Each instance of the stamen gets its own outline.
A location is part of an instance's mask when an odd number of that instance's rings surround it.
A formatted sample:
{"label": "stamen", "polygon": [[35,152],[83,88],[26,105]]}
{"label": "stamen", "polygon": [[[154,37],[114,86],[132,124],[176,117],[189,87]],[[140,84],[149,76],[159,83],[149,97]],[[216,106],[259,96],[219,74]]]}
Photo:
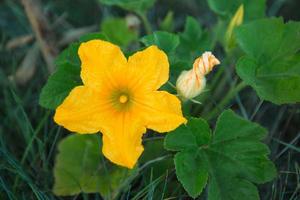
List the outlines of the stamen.
{"label": "stamen", "polygon": [[119,98],[119,102],[122,103],[126,103],[128,101],[128,97],[125,95],[121,95]]}

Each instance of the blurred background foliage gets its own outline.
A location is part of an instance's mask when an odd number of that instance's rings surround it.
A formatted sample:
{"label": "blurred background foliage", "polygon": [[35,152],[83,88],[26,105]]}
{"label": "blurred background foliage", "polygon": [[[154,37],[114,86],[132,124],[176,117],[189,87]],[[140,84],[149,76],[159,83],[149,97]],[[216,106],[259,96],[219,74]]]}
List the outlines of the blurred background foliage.
{"label": "blurred background foliage", "polygon": [[[0,5],[0,160],[0,199],[103,199],[99,194],[77,194],[71,197],[59,197],[54,195],[52,191],[54,181],[53,168],[56,156],[58,141],[70,134],[55,124],[52,119],[53,112],[41,108],[38,104],[40,92],[49,75],[49,71],[54,71],[51,67],[51,62],[44,59],[47,52],[41,51],[37,42],[38,38],[30,20],[30,11],[26,13],[24,9],[24,0],[1,0]],[[150,1],[140,0],[138,6],[129,5],[123,9],[117,6],[108,6],[119,0],[41,0],[39,7],[45,23],[41,30],[41,37],[48,41],[48,55],[54,57],[72,42],[76,41],[85,34],[100,31],[113,42],[121,46],[128,55],[145,45],[160,42],[164,49],[169,55],[173,72],[170,81],[174,83],[180,71],[190,67],[193,60],[205,50],[213,50],[217,57],[223,60],[227,53],[223,41],[227,25],[235,12],[240,1],[224,1],[224,7],[215,6],[211,3],[210,8],[206,0],[164,0]],[[300,169],[299,165],[300,139],[300,112],[299,105],[287,105],[277,106],[259,99],[253,90],[249,88],[243,91],[224,107],[231,107],[244,116],[268,128],[269,134],[265,141],[271,149],[271,158],[276,164],[279,174],[277,178],[272,182],[259,187],[261,199],[284,200],[288,199],[295,200],[300,198]],[[177,182],[170,156],[163,149],[161,140],[149,132],[145,140],[146,150],[141,160],[142,167],[138,173],[133,173],[133,178],[126,186],[121,188],[118,194],[120,199],[188,199],[187,195],[181,185]],[[224,75],[228,78],[215,78],[222,74],[216,70],[207,79],[211,80],[209,88],[214,88],[214,94],[208,92],[198,98],[206,106],[186,104],[184,107],[186,114],[196,116],[207,116],[214,125],[215,116],[211,116],[210,112],[221,101],[225,91],[237,81],[230,75]],[[282,16],[285,21],[293,20],[300,21],[300,0],[267,0],[266,8],[255,6],[245,12],[245,21],[250,20],[264,14],[264,9],[267,16]],[[225,65],[233,67],[240,53],[233,50],[232,57]],[[163,88],[172,91],[172,86],[166,85]],[[204,192],[198,199],[207,199]],[[180,44],[179,52],[172,52]],[[193,51],[185,51],[185,48],[194,49]],[[153,31],[157,31],[150,35],[144,36]],[[29,7],[34,10],[37,5]],[[169,36],[174,38],[168,41]]]}

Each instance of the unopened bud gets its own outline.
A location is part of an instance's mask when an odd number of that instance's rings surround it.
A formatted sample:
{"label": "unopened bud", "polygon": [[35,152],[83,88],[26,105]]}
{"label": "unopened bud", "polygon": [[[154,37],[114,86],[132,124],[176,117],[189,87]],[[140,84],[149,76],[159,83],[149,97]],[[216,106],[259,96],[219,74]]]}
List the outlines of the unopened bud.
{"label": "unopened bud", "polygon": [[187,71],[183,71],[178,78],[176,83],[176,87],[179,95],[183,98],[186,99],[191,99],[197,96],[202,92],[205,87],[206,83],[205,75],[209,73],[213,68],[216,65],[220,64],[220,61],[210,52],[205,52],[201,57],[197,58],[194,62],[193,67],[191,70]]}
{"label": "unopened bud", "polygon": [[230,48],[235,45],[234,44],[235,42],[233,36],[233,32],[234,28],[242,24],[244,16],[244,7],[242,3],[237,10],[235,14],[232,18],[228,26],[225,36],[226,47],[229,48]]}
{"label": "unopened bud", "polygon": [[125,19],[126,21],[127,27],[132,30],[138,30],[141,23],[139,18],[136,16],[132,14],[128,14]]}
{"label": "unopened bud", "polygon": [[204,76],[199,76],[193,71],[195,70],[191,70],[187,71],[183,71],[178,78],[176,83],[176,87],[179,95],[185,99],[191,99],[199,95],[205,87],[206,83],[206,80]]}
{"label": "unopened bud", "polygon": [[206,52],[202,54],[202,56],[197,58],[194,62],[193,66],[193,70],[200,76],[202,75],[203,76],[207,74],[212,70],[214,66],[220,64],[220,61],[210,52]]}

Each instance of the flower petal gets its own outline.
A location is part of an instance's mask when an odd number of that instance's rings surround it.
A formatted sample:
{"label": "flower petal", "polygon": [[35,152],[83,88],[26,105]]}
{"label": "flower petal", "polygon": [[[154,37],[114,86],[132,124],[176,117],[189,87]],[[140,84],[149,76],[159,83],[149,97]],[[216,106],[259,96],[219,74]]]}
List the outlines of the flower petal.
{"label": "flower petal", "polygon": [[146,49],[142,51],[140,51],[129,57],[128,62],[129,68],[133,68],[136,72],[136,76],[139,76],[138,80],[135,84],[138,86],[144,86],[146,90],[150,90],[152,91],[157,89],[167,81],[169,77],[169,64],[167,56],[163,51],[159,49],[155,46],[151,46]]}
{"label": "flower petal", "polygon": [[81,62],[81,77],[84,84],[90,87],[100,90],[102,85],[105,84],[107,85],[107,82],[114,81],[111,77],[111,72],[120,67],[125,67],[127,63],[126,58],[119,47],[111,43],[105,41],[99,40],[92,40],[82,43],[79,48],[78,52]]}
{"label": "flower petal", "polygon": [[66,128],[71,131],[79,133],[95,133],[101,130],[100,125],[102,121],[103,115],[101,115],[109,105],[101,100],[102,94],[92,89],[85,86],[79,86],[74,88],[59,107],[57,107],[54,118],[54,121],[58,124]]}
{"label": "flower petal", "polygon": [[141,125],[137,120],[136,116],[130,112],[123,112],[121,113],[113,114],[111,120],[111,124],[105,124],[107,125],[105,130],[103,130],[103,148],[102,150],[104,155],[111,161],[116,164],[129,168],[133,168],[144,149],[142,145],[142,135],[146,132],[146,128]]}
{"label": "flower petal", "polygon": [[136,103],[140,108],[140,109],[143,114],[143,118],[146,122],[146,127],[154,130],[158,132],[167,132],[173,130],[183,123],[186,123],[187,120],[183,117],[181,110],[181,102],[176,96],[164,91],[154,91],[141,101],[143,99],[136,99]]}

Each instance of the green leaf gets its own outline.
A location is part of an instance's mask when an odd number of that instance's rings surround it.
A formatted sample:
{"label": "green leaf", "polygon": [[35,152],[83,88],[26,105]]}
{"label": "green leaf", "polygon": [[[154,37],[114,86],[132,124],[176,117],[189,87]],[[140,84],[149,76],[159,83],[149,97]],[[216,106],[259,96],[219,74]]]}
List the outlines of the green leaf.
{"label": "green leaf", "polygon": [[84,35],[79,38],[79,42],[86,42],[90,40],[97,39],[108,41],[108,39],[106,35],[105,34],[100,32],[95,32],[97,33],[91,33]]}
{"label": "green leaf", "polygon": [[154,5],[155,1],[156,0],[99,0],[101,3],[110,6],[118,6],[126,10],[127,10],[139,13],[145,13],[146,11],[147,10]]}
{"label": "green leaf", "polygon": [[58,66],[62,65],[66,63],[72,64],[72,65],[80,67],[80,60],[78,54],[77,54],[80,43],[71,43],[66,49],[62,51],[56,59],[55,61],[55,65]]}
{"label": "green leaf", "polygon": [[[241,26],[236,29],[236,36],[239,44],[244,51],[250,56],[260,62],[268,61],[283,57],[284,56],[288,56],[297,52],[300,48],[300,39],[299,34],[300,26],[300,22],[289,22],[285,24],[284,23],[282,18],[274,18],[270,19],[263,19],[252,22]],[[253,37],[253,33],[255,33],[255,37]]]}
{"label": "green leaf", "polygon": [[177,151],[182,151],[186,149],[194,149],[201,145],[206,144],[210,141],[211,136],[211,132],[209,127],[205,120],[196,118],[190,118],[188,121],[187,126],[183,125],[178,128],[170,134],[167,135],[165,141],[165,146],[168,150]]}
{"label": "green leaf", "polygon": [[181,42],[182,43],[187,47],[192,50],[196,50],[199,46],[201,44],[202,36],[202,30],[199,23],[195,18],[188,16],[186,20],[185,25],[184,31],[180,34],[180,38]]}
{"label": "green leaf", "polygon": [[129,28],[126,23],[125,19],[121,18],[109,18],[111,19],[107,19],[102,22],[101,27],[102,32],[104,33],[109,41],[113,43],[123,47],[127,47],[132,41],[137,40],[138,36],[137,32],[133,30],[129,29]]}
{"label": "green leaf", "polygon": [[250,21],[254,19],[257,19],[265,17],[266,0],[225,0],[227,1],[221,0],[208,0],[209,7],[215,12],[220,15],[226,18],[226,19],[230,19],[234,14],[240,5],[243,4],[245,9],[245,21]]}
{"label": "green leaf", "polygon": [[56,70],[49,78],[47,82],[43,88],[41,92],[39,100],[39,104],[44,107],[50,109],[54,109],[62,103],[65,98],[70,92],[74,87],[82,84],[80,77],[80,60],[78,54],[78,50],[80,43],[95,39],[107,40],[106,36],[102,33],[91,33],[80,37],[79,42],[75,42],[70,44],[66,49],[59,54],[55,61]]}
{"label": "green leaf", "polygon": [[50,109],[54,109],[62,103],[65,98],[74,87],[81,84],[80,73],[80,60],[77,54],[78,49],[80,44],[78,43],[72,43],[56,58],[55,63],[57,67],[56,71],[51,75],[45,85],[42,89],[39,100],[39,104],[44,107]]}
{"label": "green leaf", "polygon": [[191,197],[195,198],[200,195],[202,191],[205,186],[208,179],[208,174],[207,169],[205,165],[206,163],[199,157],[197,152],[193,151],[190,152],[184,151],[182,152],[177,153],[174,159],[177,178],[180,180],[183,186],[188,193]]}
{"label": "green leaf", "polygon": [[[211,182],[208,187],[208,192],[209,196],[208,200],[239,200],[243,197],[243,200],[260,200],[259,195],[256,186],[250,182],[244,179],[236,178],[229,179],[226,175],[219,173],[221,172],[216,172],[216,174],[215,175],[219,178],[214,178],[210,180]],[[227,181],[230,185],[226,185],[226,184],[221,186],[217,184],[222,183],[221,179],[226,179]]]}
{"label": "green leaf", "polygon": [[205,121],[201,119],[191,118],[186,126],[183,125],[177,129],[173,132],[168,134],[165,139],[165,148],[169,150],[181,151],[175,155],[174,163],[175,161],[176,174],[179,180],[183,186],[190,196],[195,197],[199,196],[206,184],[208,177],[208,173],[205,162],[199,158],[198,154],[202,152],[196,150],[201,146],[206,144],[210,141],[211,133],[208,125]]}
{"label": "green leaf", "polygon": [[55,73],[50,76],[46,84],[43,88],[40,95],[39,104],[44,107],[50,109],[54,109],[61,104],[66,97],[75,86],[83,84],[81,83],[80,74],[80,68],[76,65],[71,64],[67,62],[61,64]]}
{"label": "green leaf", "polygon": [[184,31],[181,33],[179,33],[180,39],[180,43],[178,48],[177,49],[177,57],[181,59],[182,60],[187,60],[192,64],[193,60],[197,57],[201,56],[204,51],[207,51],[212,49],[213,44],[213,40],[207,31],[203,31],[198,21],[194,18],[189,16],[186,19]]}
{"label": "green leaf", "polygon": [[182,126],[174,131],[168,134],[165,139],[165,149],[179,151],[175,156],[175,165],[177,177],[189,195],[195,198],[201,193],[208,179],[208,200],[238,200],[242,195],[244,200],[254,200],[259,199],[258,191],[254,184],[260,184],[272,180],[276,174],[276,170],[273,164],[267,157],[269,150],[266,145],[260,142],[266,135],[266,130],[257,124],[244,120],[229,110],[222,113],[218,119],[214,133],[211,133],[207,123],[202,119],[191,118],[186,126]]}
{"label": "green leaf", "polygon": [[[239,46],[243,49],[246,55],[239,60],[237,64],[237,73],[246,83],[254,88],[261,99],[270,101],[276,104],[293,103],[300,102],[300,55],[298,52],[300,48],[300,22],[291,22],[284,24],[282,19],[276,18],[271,19],[263,19],[238,27],[235,32]],[[255,33],[255,37],[253,37],[253,33]]]}
{"label": "green leaf", "polygon": [[148,46],[152,45],[156,45],[157,46],[168,54],[172,53],[176,48],[179,44],[179,37],[175,34],[162,31],[157,31],[150,35],[148,35],[146,36],[141,39],[141,41],[144,45]]}
{"label": "green leaf", "polygon": [[125,183],[127,178],[134,173],[134,170],[130,170],[116,166],[105,161],[103,156],[101,153],[101,149],[102,143],[100,137],[96,135],[85,135],[75,134],[69,136],[61,141],[58,148],[59,152],[56,158],[54,169],[55,182],[53,190],[56,195],[62,195],[62,196],[79,194],[80,192],[91,193],[100,193],[105,199],[114,199],[118,194],[120,187]]}

